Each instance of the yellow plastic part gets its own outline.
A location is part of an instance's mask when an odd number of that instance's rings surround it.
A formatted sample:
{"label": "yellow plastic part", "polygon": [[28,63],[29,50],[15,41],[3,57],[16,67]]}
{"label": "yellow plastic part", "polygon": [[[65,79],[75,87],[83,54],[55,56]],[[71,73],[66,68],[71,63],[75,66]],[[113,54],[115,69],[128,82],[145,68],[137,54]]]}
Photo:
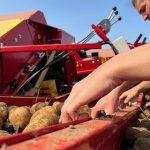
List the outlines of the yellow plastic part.
{"label": "yellow plastic part", "polygon": [[6,20],[0,21],[0,37],[1,37],[7,33],[21,23],[24,19],[15,19],[11,20]]}
{"label": "yellow plastic part", "polygon": [[56,84],[55,80],[46,80],[48,81],[44,81],[42,82],[40,88],[41,86],[41,90],[40,91],[45,94],[49,94],[54,97],[58,96],[57,87],[56,89]]}
{"label": "yellow plastic part", "polygon": [[107,60],[107,58],[103,57],[99,58],[101,59],[102,64],[106,62]]}

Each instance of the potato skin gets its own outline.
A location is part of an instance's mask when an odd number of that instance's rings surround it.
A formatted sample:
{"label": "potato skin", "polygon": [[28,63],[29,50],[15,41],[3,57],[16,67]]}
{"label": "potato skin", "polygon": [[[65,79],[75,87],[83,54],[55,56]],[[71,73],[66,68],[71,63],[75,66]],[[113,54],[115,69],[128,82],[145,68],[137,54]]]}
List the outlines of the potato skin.
{"label": "potato skin", "polygon": [[62,102],[55,101],[52,106],[56,111],[56,112],[60,117],[61,114],[61,110],[64,103]]}
{"label": "potato skin", "polygon": [[142,128],[136,127],[130,127],[126,130],[126,134],[125,134],[127,141],[130,145],[133,145],[136,140],[141,137],[144,138],[145,137],[150,138],[150,131],[145,128],[141,127]]}
{"label": "potato skin", "polygon": [[13,126],[8,119],[3,123],[2,128],[2,129],[10,133],[14,133],[15,132]]}
{"label": "potato skin", "polygon": [[88,114],[90,117],[91,111],[91,110],[88,105],[83,105],[85,106],[81,106],[78,112],[78,113],[82,115],[83,114]]}
{"label": "potato skin", "polygon": [[51,106],[46,106],[41,109],[35,112],[32,116],[30,120],[31,121],[35,118],[41,114],[44,114],[42,113],[47,112],[51,114],[56,114],[56,113],[55,109]]}
{"label": "potato skin", "polygon": [[7,132],[8,131],[2,130],[0,130],[0,139],[2,137],[12,135]]}
{"label": "potato skin", "polygon": [[30,110],[33,115],[36,111],[37,111],[41,109],[46,106],[48,106],[48,102],[37,102],[39,103],[35,103],[35,104],[31,106]]}
{"label": "potato skin", "polygon": [[39,110],[41,113],[37,113],[39,114],[35,116],[30,120],[30,122],[23,131],[24,132],[37,129],[46,127],[52,125],[57,124],[59,119],[58,120],[58,116],[57,115],[53,113],[53,114],[47,111],[43,111],[43,112]]}
{"label": "potato skin", "polygon": [[3,119],[1,115],[0,116],[0,129],[2,129],[3,121]]}
{"label": "potato skin", "polygon": [[7,118],[8,116],[8,108],[6,103],[2,102],[0,102],[0,113],[3,119],[4,122]]}
{"label": "potato skin", "polygon": [[19,107],[17,106],[9,106],[8,108],[8,112],[9,112],[14,109]]}
{"label": "potato skin", "polygon": [[24,129],[29,122],[31,117],[30,109],[28,107],[24,106],[16,108],[11,111],[10,110],[9,116],[9,120],[10,122],[13,126],[16,131],[18,127],[22,129]]}
{"label": "potato skin", "polygon": [[0,102],[0,105],[6,106],[8,105],[4,102]]}

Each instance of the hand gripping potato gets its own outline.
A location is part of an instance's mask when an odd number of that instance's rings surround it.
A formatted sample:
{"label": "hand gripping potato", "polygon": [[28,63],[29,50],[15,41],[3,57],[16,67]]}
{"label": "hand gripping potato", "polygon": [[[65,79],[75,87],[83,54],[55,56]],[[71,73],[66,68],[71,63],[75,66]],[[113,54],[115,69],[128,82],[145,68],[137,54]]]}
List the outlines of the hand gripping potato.
{"label": "hand gripping potato", "polygon": [[91,113],[91,110],[88,105],[83,105],[85,106],[81,106],[78,112],[78,113],[82,115],[83,114],[88,114],[89,117]]}

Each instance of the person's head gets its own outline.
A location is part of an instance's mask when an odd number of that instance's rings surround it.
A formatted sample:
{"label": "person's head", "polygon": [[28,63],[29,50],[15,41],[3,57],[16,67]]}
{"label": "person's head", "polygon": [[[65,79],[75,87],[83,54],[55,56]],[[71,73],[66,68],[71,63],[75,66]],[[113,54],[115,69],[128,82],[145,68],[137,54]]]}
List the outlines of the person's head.
{"label": "person's head", "polygon": [[139,13],[141,15],[142,15],[144,20],[147,21],[145,20],[150,20],[150,0],[132,0],[133,5]]}

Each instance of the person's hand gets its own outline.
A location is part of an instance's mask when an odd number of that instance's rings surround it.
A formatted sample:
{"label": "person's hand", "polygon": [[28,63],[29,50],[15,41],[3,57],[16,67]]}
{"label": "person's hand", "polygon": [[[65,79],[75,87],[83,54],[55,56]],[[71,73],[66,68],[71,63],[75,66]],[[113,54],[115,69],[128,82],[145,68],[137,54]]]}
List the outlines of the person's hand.
{"label": "person's hand", "polygon": [[[67,99],[65,101],[61,111],[60,122],[63,123],[74,120],[77,120],[79,116],[78,113],[78,109],[82,106],[89,103],[94,100],[97,99],[97,95],[99,98],[98,88],[99,87],[97,83],[93,84],[94,82],[94,80],[89,78],[87,80],[87,78],[79,82],[73,87],[71,92]],[[102,87],[99,88],[102,91],[101,94],[103,93]],[[87,82],[89,84],[90,86],[87,86]],[[93,83],[90,83],[91,82]]]}
{"label": "person's hand", "polygon": [[[75,85],[74,85],[70,94],[66,100],[65,101],[61,111],[60,122],[63,123],[74,120],[77,120],[79,116],[78,113],[78,109],[82,106],[86,104],[88,104],[88,102],[92,99],[90,99],[92,95],[91,94],[89,91],[90,90],[90,86],[89,88],[85,86],[87,85],[85,81],[87,80],[85,79],[79,82]],[[90,80],[89,81],[90,83]]]}
{"label": "person's hand", "polygon": [[[79,116],[77,110],[82,106],[88,104],[93,101],[99,99],[105,95],[116,86],[119,82],[112,80],[109,76],[103,75],[101,72],[100,76],[97,72],[94,72],[76,84],[74,86],[69,96],[66,100],[63,106],[61,111],[60,122],[64,123],[70,121],[78,119]],[[110,75],[112,74],[107,74]]]}
{"label": "person's hand", "polygon": [[100,111],[104,111],[106,114],[107,115],[113,114],[117,109],[119,104],[119,96],[120,96],[118,92],[118,90],[117,92],[114,88],[114,90],[110,92],[110,93],[100,99],[97,103],[91,110],[91,116],[93,119],[97,117],[98,117],[98,115]]}
{"label": "person's hand", "polygon": [[74,99],[69,98],[73,96],[70,94],[69,96],[64,103],[64,104],[61,110],[61,115],[59,121],[61,123],[63,123],[74,120],[77,120],[79,117],[78,111],[76,111],[77,109],[76,108],[74,104],[73,106]]}
{"label": "person's hand", "polygon": [[127,104],[134,98],[138,96],[139,94],[138,90],[135,88],[131,88],[130,90],[126,91],[120,95],[122,96],[119,97],[120,102]]}
{"label": "person's hand", "polygon": [[[117,62],[113,62],[113,57],[112,59],[105,63],[96,69],[90,74],[85,78],[79,82],[74,85],[69,96],[65,102],[62,108],[60,119],[60,122],[64,123],[70,121],[78,119],[79,116],[77,112],[80,107],[84,105],[88,104],[93,101],[97,100],[101,98],[105,95],[107,94],[113,89],[123,83],[123,81],[122,79],[118,77],[118,72],[120,72],[120,67],[118,67],[118,63]],[[112,65],[112,64],[116,64],[117,65]]]}

